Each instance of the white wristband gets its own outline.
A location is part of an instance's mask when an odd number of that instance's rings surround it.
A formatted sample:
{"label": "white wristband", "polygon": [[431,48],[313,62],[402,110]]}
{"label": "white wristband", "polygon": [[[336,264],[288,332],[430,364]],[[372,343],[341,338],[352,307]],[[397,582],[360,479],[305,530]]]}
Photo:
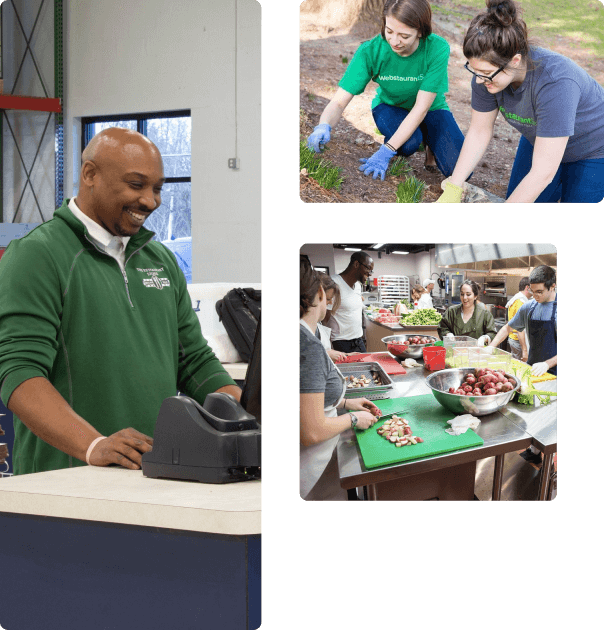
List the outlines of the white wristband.
{"label": "white wristband", "polygon": [[102,436],[97,438],[92,442],[88,448],[86,455],[86,462],[89,466],[90,464],[90,456],[93,450],[97,443],[104,439],[106,439],[106,436]]}

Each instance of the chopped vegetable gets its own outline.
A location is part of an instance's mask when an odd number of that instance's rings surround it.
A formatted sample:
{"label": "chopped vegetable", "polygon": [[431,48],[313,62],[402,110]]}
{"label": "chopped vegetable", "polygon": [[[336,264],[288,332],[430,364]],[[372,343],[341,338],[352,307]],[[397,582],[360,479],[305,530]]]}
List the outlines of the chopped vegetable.
{"label": "chopped vegetable", "polygon": [[519,361],[520,365],[512,365],[512,371],[521,379],[522,385],[517,397],[517,401],[519,404],[534,405],[534,397],[536,395],[542,405],[550,404],[552,396],[557,396],[557,392],[538,390],[535,388],[531,380],[532,372],[531,367]]}
{"label": "chopped vegetable", "polygon": [[424,441],[421,437],[415,436],[407,420],[392,413],[391,419],[385,421],[385,423],[377,429],[377,433],[398,447],[401,447],[410,444],[416,444]]}
{"label": "chopped vegetable", "polygon": [[425,309],[417,309],[411,314],[401,317],[399,324],[408,326],[413,325],[434,325],[439,323],[443,316],[433,308],[427,308]]}

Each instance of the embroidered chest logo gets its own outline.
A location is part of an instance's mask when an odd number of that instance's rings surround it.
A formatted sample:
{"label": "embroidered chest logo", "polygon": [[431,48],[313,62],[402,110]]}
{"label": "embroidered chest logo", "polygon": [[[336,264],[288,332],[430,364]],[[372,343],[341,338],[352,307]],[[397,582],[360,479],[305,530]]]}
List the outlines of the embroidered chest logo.
{"label": "embroidered chest logo", "polygon": [[163,277],[159,277],[159,274],[164,271],[164,268],[155,269],[147,268],[137,268],[137,271],[144,273],[146,273],[148,277],[142,280],[145,287],[154,287],[160,290],[167,286],[170,287],[170,282],[168,278]]}

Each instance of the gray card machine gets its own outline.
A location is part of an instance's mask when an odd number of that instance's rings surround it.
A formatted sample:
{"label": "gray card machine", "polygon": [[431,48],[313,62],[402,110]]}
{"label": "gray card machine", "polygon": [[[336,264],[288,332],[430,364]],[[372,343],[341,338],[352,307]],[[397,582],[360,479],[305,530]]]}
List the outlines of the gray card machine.
{"label": "gray card machine", "polygon": [[214,484],[260,479],[261,431],[256,419],[245,410],[234,397],[223,392],[208,394],[203,406],[187,396],[176,396],[167,398],[162,402],[155,428],[153,450],[142,455],[142,472],[146,477],[191,480]]}

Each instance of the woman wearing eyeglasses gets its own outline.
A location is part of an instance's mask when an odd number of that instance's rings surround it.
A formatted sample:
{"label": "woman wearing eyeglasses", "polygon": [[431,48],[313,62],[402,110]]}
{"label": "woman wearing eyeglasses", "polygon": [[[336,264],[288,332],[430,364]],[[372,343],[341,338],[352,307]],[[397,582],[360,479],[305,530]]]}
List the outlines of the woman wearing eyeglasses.
{"label": "woman wearing eyeglasses", "polygon": [[460,202],[463,183],[483,156],[490,141],[498,112],[522,134],[508,185],[507,202],[600,202],[604,197],[604,89],[578,65],[562,55],[542,48],[530,46],[525,22],[519,17],[517,5],[511,0],[486,0],[487,11],[474,18],[465,36],[463,51],[467,60],[466,69],[475,75],[472,79],[472,119],[459,159],[451,177],[444,182],[444,193],[437,202]]}

